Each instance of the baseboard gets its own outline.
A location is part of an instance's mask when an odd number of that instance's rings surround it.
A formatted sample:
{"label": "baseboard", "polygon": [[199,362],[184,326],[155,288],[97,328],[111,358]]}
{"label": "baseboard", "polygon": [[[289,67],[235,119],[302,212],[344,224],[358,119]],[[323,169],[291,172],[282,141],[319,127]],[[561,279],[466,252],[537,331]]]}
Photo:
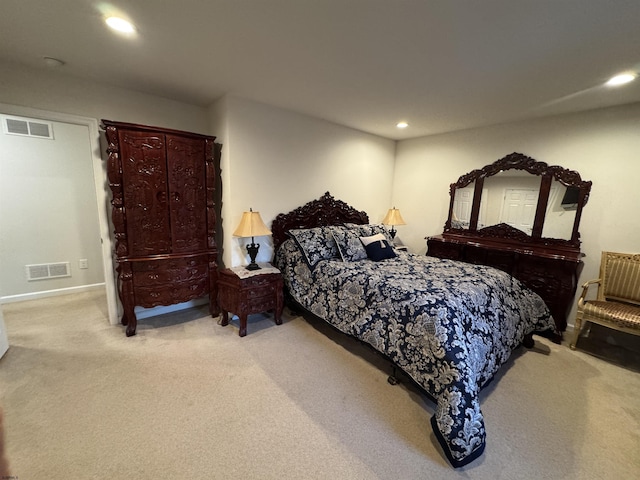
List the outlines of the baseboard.
{"label": "baseboard", "polygon": [[24,301],[33,300],[50,297],[78,293],[100,289],[105,289],[105,283],[99,283],[97,284],[85,285],[81,286],[37,292],[0,297],[0,304],[5,304]]}

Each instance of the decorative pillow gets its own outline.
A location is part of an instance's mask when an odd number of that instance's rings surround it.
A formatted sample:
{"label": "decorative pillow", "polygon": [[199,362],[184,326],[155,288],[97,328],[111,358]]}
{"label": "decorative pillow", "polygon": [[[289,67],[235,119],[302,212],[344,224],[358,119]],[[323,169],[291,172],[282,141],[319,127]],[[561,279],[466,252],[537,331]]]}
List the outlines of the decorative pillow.
{"label": "decorative pillow", "polygon": [[356,230],[347,228],[337,227],[330,227],[334,238],[337,245],[338,251],[343,261],[350,262],[361,260],[367,258],[367,254],[363,244],[360,240],[360,236]]}
{"label": "decorative pillow", "polygon": [[361,237],[360,239],[363,244],[368,257],[374,261],[380,261],[382,260],[397,257],[390,243],[382,233],[367,237]]}
{"label": "decorative pillow", "polygon": [[378,241],[386,240],[386,238],[384,234],[379,233],[373,235],[364,237],[360,237],[361,242],[362,242],[365,247],[370,244],[374,242]]}
{"label": "decorative pillow", "polygon": [[310,269],[313,270],[319,261],[326,259],[340,258],[336,243],[329,227],[317,227],[309,229],[293,229],[288,232],[289,236],[293,238],[295,242],[303,253],[306,261]]}
{"label": "decorative pillow", "polygon": [[360,237],[370,236],[378,234],[383,234],[389,243],[393,244],[393,240],[385,226],[381,224],[364,224],[362,225],[350,223],[347,223],[344,225],[351,229],[358,231]]}

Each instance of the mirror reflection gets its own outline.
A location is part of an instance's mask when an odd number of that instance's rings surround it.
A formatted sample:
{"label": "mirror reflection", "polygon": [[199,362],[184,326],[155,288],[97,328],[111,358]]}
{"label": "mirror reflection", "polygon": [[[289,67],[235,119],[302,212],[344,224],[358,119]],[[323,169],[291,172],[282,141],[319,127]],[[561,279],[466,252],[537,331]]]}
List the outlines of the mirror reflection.
{"label": "mirror reflection", "polygon": [[529,244],[540,244],[546,246],[579,247],[580,242],[578,229],[583,207],[588,200],[592,182],[582,180],[578,172],[558,166],[550,166],[519,153],[514,152],[484,167],[460,176],[457,182],[451,185],[451,199],[449,215],[445,227],[445,234],[464,237],[512,239]]}
{"label": "mirror reflection", "polygon": [[571,240],[577,209],[579,192],[579,188],[575,187],[566,187],[560,182],[554,179],[551,188],[542,232],[542,236],[546,238],[558,238],[567,240]]}
{"label": "mirror reflection", "polygon": [[525,171],[517,170],[507,170],[485,179],[481,202],[478,229],[503,223],[531,235],[537,206],[541,179]]}
{"label": "mirror reflection", "polygon": [[473,183],[466,187],[456,189],[454,199],[451,222],[451,228],[468,229],[470,220],[475,184]]}

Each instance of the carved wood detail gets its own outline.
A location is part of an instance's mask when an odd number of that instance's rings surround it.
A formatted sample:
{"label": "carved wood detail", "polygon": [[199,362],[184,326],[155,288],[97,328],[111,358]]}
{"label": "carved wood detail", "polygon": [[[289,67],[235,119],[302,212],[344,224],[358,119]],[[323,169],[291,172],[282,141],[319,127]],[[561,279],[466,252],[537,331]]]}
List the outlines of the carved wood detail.
{"label": "carved wood detail", "polygon": [[528,171],[530,173],[537,176],[550,175],[565,185],[570,185],[580,187],[592,186],[592,181],[583,181],[579,173],[560,166],[550,166],[544,162],[538,161],[528,156],[517,152],[513,152],[489,165],[472,171],[459,177],[456,183],[450,185],[451,188],[464,187],[470,184],[477,179],[492,176],[505,170],[515,169]]}
{"label": "carved wood detail", "polygon": [[323,196],[304,205],[286,214],[282,213],[277,216],[273,221],[271,227],[274,245],[274,252],[287,238],[287,232],[292,229],[305,228],[314,228],[319,226],[336,225],[347,223],[366,224],[370,221],[365,211],[359,211],[340,200],[336,200],[328,191]]}
{"label": "carved wood detail", "polygon": [[134,311],[135,306],[151,307],[185,302],[209,294],[209,313],[217,316],[217,263],[215,195],[216,173],[220,159],[221,145],[215,143],[215,137],[140,125],[103,120],[108,145],[107,174],[112,196],[112,220],[114,231],[118,279],[118,291],[124,310],[122,324],[127,325],[126,336],[135,335],[137,321]]}

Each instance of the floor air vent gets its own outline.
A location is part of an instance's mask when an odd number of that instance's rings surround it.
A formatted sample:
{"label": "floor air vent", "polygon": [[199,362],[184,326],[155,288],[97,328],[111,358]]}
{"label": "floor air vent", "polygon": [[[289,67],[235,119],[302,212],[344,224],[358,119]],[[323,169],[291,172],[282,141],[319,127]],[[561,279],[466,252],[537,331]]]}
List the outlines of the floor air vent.
{"label": "floor air vent", "polygon": [[4,129],[7,134],[42,138],[53,139],[53,133],[52,124],[49,122],[24,118],[14,117],[4,117]]}
{"label": "floor air vent", "polygon": [[28,281],[67,277],[71,276],[69,266],[69,262],[57,262],[59,263],[42,264],[26,265],[26,273]]}

